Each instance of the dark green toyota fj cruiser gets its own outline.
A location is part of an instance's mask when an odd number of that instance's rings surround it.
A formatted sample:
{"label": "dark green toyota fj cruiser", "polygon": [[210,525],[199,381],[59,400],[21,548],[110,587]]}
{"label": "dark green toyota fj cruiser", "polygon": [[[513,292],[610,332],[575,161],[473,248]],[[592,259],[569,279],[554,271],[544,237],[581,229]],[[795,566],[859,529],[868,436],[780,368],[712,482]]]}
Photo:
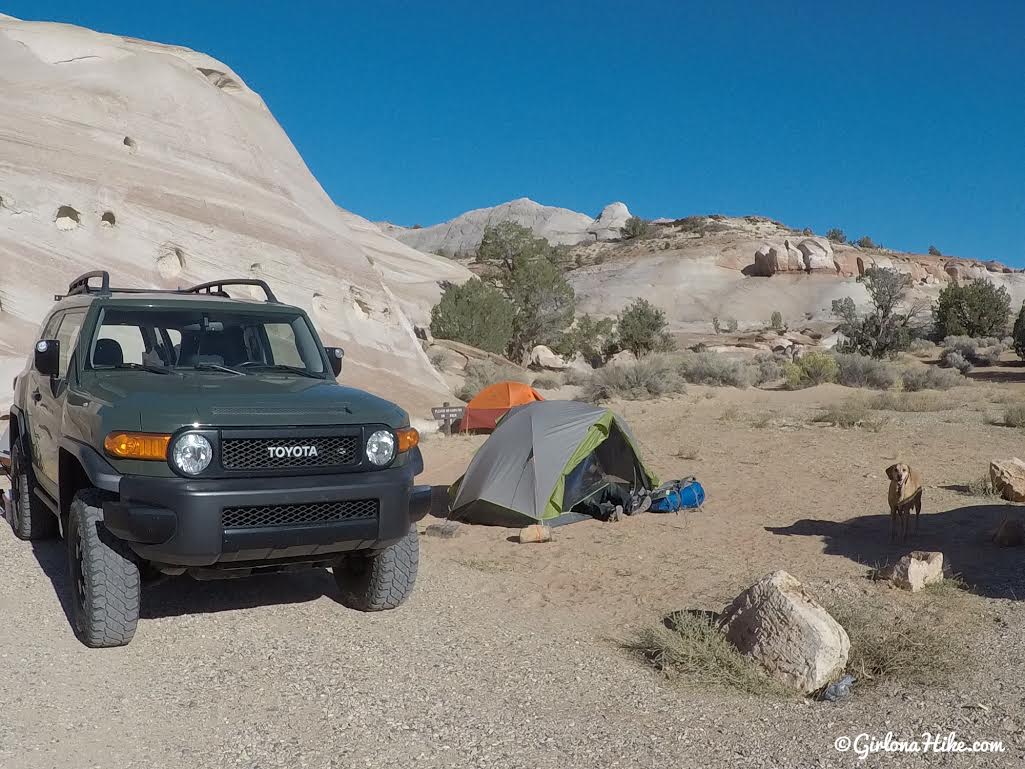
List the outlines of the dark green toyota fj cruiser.
{"label": "dark green toyota fj cruiser", "polygon": [[[305,312],[278,302],[266,282],[250,279],[222,280],[172,292],[111,288],[107,272],[93,272],[76,279],[47,316],[26,369],[15,379],[11,423],[11,522],[18,537],[32,539],[64,535],[75,630],[85,645],[103,647],[129,643],[139,617],[141,583],[151,576],[188,574],[205,579],[312,566],[332,568],[344,604],[364,611],[398,607],[412,589],[419,561],[415,521],[428,512],[430,487],[414,488],[413,477],[423,470],[417,435],[402,408],[371,394],[337,384],[343,350],[323,347]],[[266,299],[229,297],[226,288],[240,285],[261,290]]]}

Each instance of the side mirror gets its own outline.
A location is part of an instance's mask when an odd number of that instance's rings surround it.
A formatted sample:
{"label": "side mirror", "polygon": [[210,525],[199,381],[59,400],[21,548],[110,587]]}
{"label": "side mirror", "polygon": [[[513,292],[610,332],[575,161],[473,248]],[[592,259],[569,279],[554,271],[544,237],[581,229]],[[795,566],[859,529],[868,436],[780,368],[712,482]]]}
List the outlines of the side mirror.
{"label": "side mirror", "polygon": [[344,349],[340,347],[324,347],[325,351],[329,360],[334,376],[338,377],[341,373],[344,356]]}
{"label": "side mirror", "polygon": [[34,369],[43,376],[56,377],[59,372],[60,344],[58,340],[41,340],[35,344],[34,361]]}

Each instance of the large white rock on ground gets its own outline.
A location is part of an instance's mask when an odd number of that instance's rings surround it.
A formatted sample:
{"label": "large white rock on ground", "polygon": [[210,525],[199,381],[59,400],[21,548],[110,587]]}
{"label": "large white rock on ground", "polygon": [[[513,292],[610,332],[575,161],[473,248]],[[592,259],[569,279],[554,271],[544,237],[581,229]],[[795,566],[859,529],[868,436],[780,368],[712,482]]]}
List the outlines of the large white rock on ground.
{"label": "large white rock on ground", "polygon": [[102,34],[69,25],[27,22],[0,16],[0,262],[5,270],[0,292],[0,405],[10,400],[9,383],[24,364],[40,320],[70,279],[88,270],[107,269],[117,285],[173,288],[225,277],[266,278],[282,301],[305,307],[328,344],[339,343],[348,350],[343,381],[381,394],[416,412],[443,401],[450,391],[414,338],[409,315],[429,302],[438,279],[458,279],[464,273],[397,243],[364,220],[339,210],[315,179],[262,100],[230,67],[204,54],[179,47]]}
{"label": "large white rock on ground", "polygon": [[816,602],[797,579],[785,571],[780,570],[765,576],[738,596],[723,612],[720,625],[729,641],[743,653],[753,658],[773,677],[792,688],[808,693],[818,690],[840,676],[848,661],[850,642],[846,632],[821,605]]}
{"label": "large white rock on ground", "polygon": [[835,273],[837,268],[834,262],[833,250],[829,241],[824,238],[806,238],[797,244],[797,249],[802,255],[805,269],[809,272],[821,271]]}
{"label": "large white rock on ground", "polygon": [[890,578],[893,584],[903,589],[917,592],[929,585],[943,581],[943,555],[939,552],[914,551],[902,557],[895,565]]}
{"label": "large white rock on ground", "polygon": [[548,347],[544,345],[537,345],[531,351],[529,357],[529,365],[538,368],[561,371],[568,367],[567,362]]}
{"label": "large white rock on ground", "polygon": [[990,467],[990,478],[994,489],[1003,499],[1014,502],[1025,502],[1025,462],[1016,457],[1008,460],[992,460]]}

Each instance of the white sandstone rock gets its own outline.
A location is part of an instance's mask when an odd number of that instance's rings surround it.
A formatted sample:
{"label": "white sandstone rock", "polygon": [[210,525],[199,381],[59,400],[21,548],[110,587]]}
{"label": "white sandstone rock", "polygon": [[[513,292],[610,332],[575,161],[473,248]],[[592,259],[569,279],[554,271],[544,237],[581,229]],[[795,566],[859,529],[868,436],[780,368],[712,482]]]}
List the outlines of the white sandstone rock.
{"label": "white sandstone rock", "polygon": [[894,585],[912,592],[917,592],[929,585],[943,581],[943,554],[938,552],[913,551],[900,559],[894,566],[890,578]]}

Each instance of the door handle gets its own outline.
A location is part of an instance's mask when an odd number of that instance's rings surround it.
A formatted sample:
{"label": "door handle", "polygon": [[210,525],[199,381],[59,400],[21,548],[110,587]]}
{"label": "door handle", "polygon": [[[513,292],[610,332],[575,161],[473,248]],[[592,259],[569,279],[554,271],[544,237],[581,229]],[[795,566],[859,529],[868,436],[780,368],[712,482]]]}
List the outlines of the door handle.
{"label": "door handle", "polygon": [[31,395],[33,401],[38,403],[42,398],[41,393],[39,389],[35,389]]}

